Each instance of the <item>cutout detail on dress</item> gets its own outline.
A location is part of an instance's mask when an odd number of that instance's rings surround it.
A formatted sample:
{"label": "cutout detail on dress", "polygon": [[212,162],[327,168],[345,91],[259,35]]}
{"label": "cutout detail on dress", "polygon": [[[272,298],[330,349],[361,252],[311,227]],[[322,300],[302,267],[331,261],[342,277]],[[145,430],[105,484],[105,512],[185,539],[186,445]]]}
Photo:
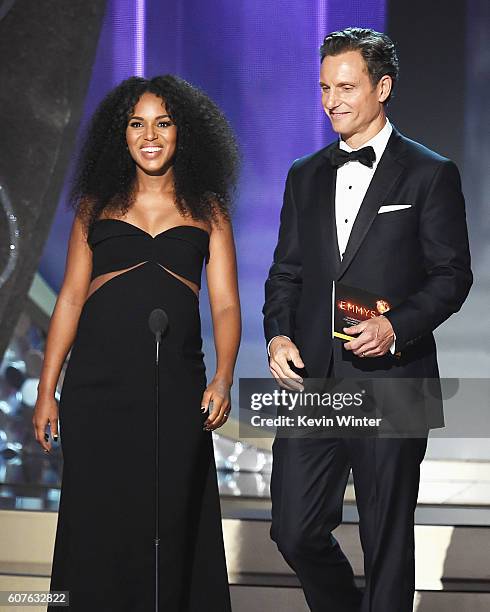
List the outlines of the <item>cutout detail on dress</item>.
{"label": "cutout detail on dress", "polygon": [[110,272],[102,274],[91,280],[85,302],[89,299],[91,295],[97,291],[105,284],[113,278],[130,270],[140,266],[148,262],[144,261],[130,267],[120,270]]}
{"label": "cutout detail on dress", "polygon": [[[123,269],[102,274],[91,280],[85,302],[89,299],[91,295],[97,291],[104,285],[113,278],[149,262],[146,260],[128,268]],[[199,288],[197,284],[179,275],[162,265],[156,262],[158,266],[164,269],[168,273],[177,279],[191,290],[198,299],[199,296]]]}
{"label": "cutout detail on dress", "polygon": [[199,288],[196,283],[193,282],[179,275],[167,268],[161,264],[157,264],[167,272],[176,278],[181,282],[191,289],[196,296],[197,297],[199,297]]}

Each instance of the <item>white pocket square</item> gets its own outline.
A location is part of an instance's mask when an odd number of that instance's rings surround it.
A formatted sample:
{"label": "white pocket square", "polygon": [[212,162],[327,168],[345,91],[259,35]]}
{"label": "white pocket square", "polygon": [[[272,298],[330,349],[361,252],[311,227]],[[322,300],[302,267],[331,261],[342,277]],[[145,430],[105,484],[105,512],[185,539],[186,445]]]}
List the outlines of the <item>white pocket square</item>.
{"label": "white pocket square", "polygon": [[380,207],[377,214],[389,212],[396,211],[409,208],[413,205],[409,204],[401,204],[399,205],[385,205]]}

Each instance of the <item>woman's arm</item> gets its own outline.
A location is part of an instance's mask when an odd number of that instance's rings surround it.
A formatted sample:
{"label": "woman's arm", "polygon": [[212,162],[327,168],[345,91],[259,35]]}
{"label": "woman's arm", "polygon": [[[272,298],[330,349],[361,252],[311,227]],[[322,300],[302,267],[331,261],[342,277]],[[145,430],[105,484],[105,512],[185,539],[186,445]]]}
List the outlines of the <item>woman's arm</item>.
{"label": "woman's arm", "polygon": [[218,225],[213,223],[210,240],[210,255],[207,267],[207,283],[211,309],[217,363],[215,376],[204,393],[202,407],[207,407],[211,399],[213,403],[212,410],[205,423],[205,429],[212,430],[218,428],[225,422],[226,416],[230,409],[230,388],[233,382],[233,373],[240,342],[241,328],[241,322],[237,275],[236,256],[231,222],[221,218]]}
{"label": "woman's arm", "polygon": [[38,387],[38,396],[32,420],[36,439],[47,452],[51,449],[51,443],[44,438],[46,424],[50,424],[51,435],[57,438],[58,434],[58,407],[55,400],[55,392],[61,369],[74,340],[81,311],[88,292],[92,267],[92,254],[83,232],[82,223],[76,215],[72,227],[70,236],[63,283],[50,321],[45,349],[43,366]]}

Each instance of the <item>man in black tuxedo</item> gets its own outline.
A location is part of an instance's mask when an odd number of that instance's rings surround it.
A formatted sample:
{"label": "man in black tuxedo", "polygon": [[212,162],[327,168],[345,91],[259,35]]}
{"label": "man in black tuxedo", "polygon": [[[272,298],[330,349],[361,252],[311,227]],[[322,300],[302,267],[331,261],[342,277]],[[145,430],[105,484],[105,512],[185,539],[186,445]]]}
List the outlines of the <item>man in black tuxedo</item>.
{"label": "man in black tuxedo", "polygon": [[[395,46],[386,35],[368,29],[350,28],[327,35],[321,47],[320,83],[323,107],[340,140],[293,163],[287,177],[277,246],[265,288],[264,325],[272,374],[284,386],[300,388],[304,378],[439,378],[433,330],[462,306],[472,283],[464,202],[459,173],[453,162],[400,134],[389,122],[384,111],[399,73]],[[412,612],[414,589],[414,514],[419,486],[420,464],[426,452],[427,435],[414,437],[314,438],[276,437],[273,446],[271,537],[300,580],[309,606],[315,612]],[[348,329],[348,333],[358,337],[345,343],[332,335],[332,289],[334,280],[375,293],[390,300],[391,310]],[[341,523],[343,496],[351,467],[353,472],[366,579],[365,591],[356,588],[350,564],[330,532]],[[442,411],[427,418],[427,429],[443,426]]]}

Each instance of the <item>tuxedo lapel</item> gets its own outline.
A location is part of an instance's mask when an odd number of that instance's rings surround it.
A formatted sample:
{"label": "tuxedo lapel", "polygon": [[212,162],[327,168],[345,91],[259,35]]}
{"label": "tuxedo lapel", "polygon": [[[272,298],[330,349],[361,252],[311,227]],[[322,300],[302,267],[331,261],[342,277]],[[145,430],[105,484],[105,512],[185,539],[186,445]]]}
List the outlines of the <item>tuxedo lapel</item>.
{"label": "tuxedo lapel", "polygon": [[317,199],[319,216],[318,220],[321,230],[322,249],[328,259],[334,266],[335,270],[338,270],[340,265],[340,254],[338,245],[335,214],[335,197],[336,171],[329,162],[328,154],[329,146],[322,155],[321,162],[317,167],[313,176],[313,193]]}
{"label": "tuxedo lapel", "polygon": [[[400,140],[399,134],[393,130],[385,150],[379,162],[353,225],[343,258],[340,264],[338,278],[344,274],[357,252],[378,212],[380,206],[390,193],[403,170],[403,165],[397,161],[395,153]],[[336,234],[335,213],[332,221]]]}

